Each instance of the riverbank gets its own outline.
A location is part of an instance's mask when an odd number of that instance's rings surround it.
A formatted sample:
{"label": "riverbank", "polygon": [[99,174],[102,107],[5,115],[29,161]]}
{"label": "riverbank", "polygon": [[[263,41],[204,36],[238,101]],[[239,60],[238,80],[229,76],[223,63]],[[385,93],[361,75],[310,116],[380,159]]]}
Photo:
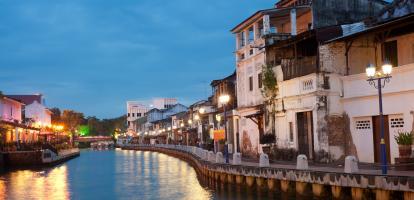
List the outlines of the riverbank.
{"label": "riverbank", "polygon": [[235,184],[246,185],[250,187],[256,185],[260,187],[268,187],[269,190],[279,189],[284,192],[291,190],[295,190],[299,194],[308,192],[312,192],[314,196],[319,197],[328,195],[338,199],[347,192],[354,199],[362,199],[369,195],[375,196],[376,199],[390,199],[397,196],[406,199],[414,199],[414,178],[411,174],[389,175],[386,176],[375,174],[375,170],[366,170],[355,173],[346,173],[342,172],[337,169],[321,168],[311,168],[304,170],[299,170],[292,166],[271,166],[263,167],[251,165],[235,164],[224,164],[221,156],[213,155],[205,150],[195,147],[168,145],[129,145],[122,148],[126,150],[153,151],[164,153],[184,160],[191,164],[199,174],[213,180],[231,184]]}
{"label": "riverbank", "polygon": [[3,161],[3,166],[10,168],[19,167],[19,168],[24,167],[33,167],[52,166],[66,161],[76,157],[80,156],[80,150],[76,148],[59,151],[57,154],[52,151],[47,149],[43,150],[31,151],[24,151],[6,152],[2,153]]}

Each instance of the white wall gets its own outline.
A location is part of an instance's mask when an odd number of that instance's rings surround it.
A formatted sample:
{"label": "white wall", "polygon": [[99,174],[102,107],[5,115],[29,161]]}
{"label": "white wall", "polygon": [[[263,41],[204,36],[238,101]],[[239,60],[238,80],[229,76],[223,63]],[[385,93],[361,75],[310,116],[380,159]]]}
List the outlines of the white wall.
{"label": "white wall", "polygon": [[28,105],[25,106],[25,117],[33,119],[36,122],[41,122],[43,126],[44,125],[51,125],[51,115],[50,111],[47,110],[47,108],[38,102],[36,101],[35,100],[32,104]]}
{"label": "white wall", "polygon": [[[358,74],[350,76],[343,77],[344,91],[343,105],[351,120],[351,130],[354,142],[357,148],[358,154],[360,161],[369,162],[373,162],[373,140],[372,121],[371,124],[371,129],[361,131],[356,128],[356,121],[363,119],[369,119],[373,116],[379,116],[379,111],[377,89],[376,89],[366,81],[365,74]],[[384,115],[389,115],[390,120],[397,118],[403,118],[404,122],[403,127],[394,128],[390,125],[390,141],[391,161],[394,162],[394,158],[398,156],[398,147],[394,139],[394,135],[396,135],[399,130],[412,131],[413,115],[410,113],[414,111],[414,83],[411,81],[414,76],[414,64],[408,64],[410,65],[401,66],[394,69],[390,82],[386,84],[383,90],[383,111]]]}
{"label": "white wall", "polygon": [[22,111],[21,104],[16,101],[6,98],[2,98],[4,99],[0,99],[0,116],[2,120],[13,122],[15,120],[21,122]]}

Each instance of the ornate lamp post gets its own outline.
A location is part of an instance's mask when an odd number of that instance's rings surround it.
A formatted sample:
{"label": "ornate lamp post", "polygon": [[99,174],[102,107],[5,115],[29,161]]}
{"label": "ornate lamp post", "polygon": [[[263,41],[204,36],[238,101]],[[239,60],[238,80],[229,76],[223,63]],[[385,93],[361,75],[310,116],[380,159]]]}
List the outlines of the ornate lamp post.
{"label": "ornate lamp post", "polygon": [[220,102],[223,106],[224,112],[224,129],[225,143],[225,147],[224,151],[226,160],[226,163],[229,163],[228,143],[227,138],[227,119],[226,106],[227,104],[230,100],[230,96],[228,95],[221,95],[219,98],[219,104]]}
{"label": "ornate lamp post", "polygon": [[366,75],[368,76],[368,80],[369,84],[374,86],[377,90],[378,88],[379,101],[380,133],[381,141],[380,139],[381,160],[382,170],[382,174],[387,174],[387,158],[385,142],[384,135],[384,124],[383,115],[382,94],[382,88],[386,86],[384,85],[389,82],[390,82],[392,70],[392,65],[387,62],[386,61],[382,67],[382,71],[376,71],[376,68],[373,64],[369,64],[366,69]]}

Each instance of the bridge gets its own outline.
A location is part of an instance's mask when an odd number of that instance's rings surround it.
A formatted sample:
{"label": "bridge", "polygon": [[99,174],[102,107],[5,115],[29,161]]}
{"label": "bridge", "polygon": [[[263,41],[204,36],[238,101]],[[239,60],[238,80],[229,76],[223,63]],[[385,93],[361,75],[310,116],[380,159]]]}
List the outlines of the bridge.
{"label": "bridge", "polygon": [[113,138],[110,136],[85,136],[83,137],[78,137],[73,140],[76,142],[87,143],[103,141],[113,141]]}

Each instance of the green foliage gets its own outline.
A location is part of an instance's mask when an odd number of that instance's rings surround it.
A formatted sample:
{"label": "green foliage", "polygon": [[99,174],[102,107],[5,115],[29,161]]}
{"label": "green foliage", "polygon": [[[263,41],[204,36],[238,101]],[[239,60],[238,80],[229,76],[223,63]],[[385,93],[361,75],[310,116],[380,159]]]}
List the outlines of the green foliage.
{"label": "green foliage", "polygon": [[413,134],[412,130],[411,132],[406,132],[402,131],[397,133],[399,134],[395,136],[394,135],[394,140],[395,139],[397,144],[400,145],[412,145],[413,143]]}
{"label": "green foliage", "polygon": [[276,98],[278,90],[277,85],[277,80],[274,72],[272,67],[267,65],[263,65],[262,68],[262,82],[263,88],[262,92],[264,96],[265,97],[273,99]]}
{"label": "green foliage", "polygon": [[90,132],[89,126],[87,125],[80,125],[78,129],[78,132],[80,136],[88,136]]}
{"label": "green foliage", "polygon": [[75,131],[84,121],[84,117],[83,113],[81,113],[71,110],[64,110],[61,116],[61,120],[64,124],[66,129],[71,132]]}

